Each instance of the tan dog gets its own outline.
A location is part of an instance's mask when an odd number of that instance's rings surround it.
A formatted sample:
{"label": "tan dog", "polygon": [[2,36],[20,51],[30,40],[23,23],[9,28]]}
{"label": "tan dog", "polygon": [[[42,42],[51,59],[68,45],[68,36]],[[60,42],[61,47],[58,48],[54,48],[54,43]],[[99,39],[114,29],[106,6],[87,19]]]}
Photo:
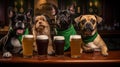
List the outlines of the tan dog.
{"label": "tan dog", "polygon": [[78,25],[82,36],[83,43],[84,42],[83,46],[83,50],[86,51],[92,50],[96,50],[100,49],[100,50],[102,54],[102,55],[107,56],[108,55],[108,51],[107,53],[108,49],[105,43],[99,34],[98,35],[97,28],[97,24],[101,22],[102,20],[102,18],[98,16],[94,15],[82,15],[80,16],[76,18],[75,17],[75,21]]}
{"label": "tan dog", "polygon": [[[48,52],[48,54],[50,54],[54,53],[53,46],[52,47],[52,42],[50,32],[50,27],[46,17],[43,15],[38,15],[40,16],[36,16],[35,19],[35,24],[33,26],[32,31],[34,38],[34,40],[36,40],[36,36],[39,35],[43,35],[41,34],[48,35],[49,39]],[[34,43],[35,48],[35,52],[36,50],[37,52],[36,43]]]}

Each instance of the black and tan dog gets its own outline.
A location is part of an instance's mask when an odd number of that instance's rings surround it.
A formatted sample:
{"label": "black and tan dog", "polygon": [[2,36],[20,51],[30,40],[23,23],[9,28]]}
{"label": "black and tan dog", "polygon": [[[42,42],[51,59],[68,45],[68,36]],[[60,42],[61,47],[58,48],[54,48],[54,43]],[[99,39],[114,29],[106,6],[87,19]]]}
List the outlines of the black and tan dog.
{"label": "black and tan dog", "polygon": [[3,53],[3,57],[12,57],[12,53],[16,53],[20,54],[22,50],[22,45],[21,41],[22,39],[22,35],[29,34],[30,30],[29,27],[30,29],[30,24],[32,23],[31,18],[32,20],[32,9],[27,9],[29,10],[24,13],[18,13],[14,11],[12,7],[11,6],[8,10],[8,17],[10,21],[10,26],[9,24],[10,28],[7,35],[4,36],[0,41],[0,45],[2,49]]}
{"label": "black and tan dog", "polygon": [[83,41],[85,44],[83,46],[83,50],[86,51],[100,49],[100,50],[102,54],[102,55],[107,56],[108,55],[108,51],[107,53],[108,49],[105,42],[103,40],[97,31],[97,24],[101,22],[102,22],[102,18],[98,16],[94,15],[82,15],[76,18],[75,19],[75,20],[78,25],[80,30],[79,30],[81,33]]}
{"label": "black and tan dog", "polygon": [[37,51],[36,40],[36,36],[39,35],[47,35],[49,38],[48,51],[48,53],[49,55],[54,54],[54,51],[52,43],[51,33],[51,29],[49,23],[50,23],[49,20],[50,20],[48,16],[42,15],[37,15],[34,19],[35,24],[33,25],[32,32],[34,37],[34,41],[35,51]]}

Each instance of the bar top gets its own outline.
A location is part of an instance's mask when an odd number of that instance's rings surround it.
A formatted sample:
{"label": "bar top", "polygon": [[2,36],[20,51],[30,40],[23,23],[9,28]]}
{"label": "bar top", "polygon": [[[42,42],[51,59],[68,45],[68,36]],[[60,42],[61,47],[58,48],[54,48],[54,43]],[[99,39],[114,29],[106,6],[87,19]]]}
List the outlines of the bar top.
{"label": "bar top", "polygon": [[120,50],[115,50],[113,51],[108,51],[109,55],[105,57],[100,54],[100,52],[88,53],[82,53],[80,58],[71,58],[70,56],[70,52],[65,52],[65,53],[64,57],[49,56],[46,58],[38,58],[38,56],[36,55],[31,58],[23,58],[22,55],[13,55],[13,57],[11,58],[3,58],[1,53],[0,58],[0,63],[32,63],[36,64],[34,63],[38,64],[43,63],[47,64],[51,63],[55,64],[64,63],[74,63],[72,64],[77,63],[120,63]]}

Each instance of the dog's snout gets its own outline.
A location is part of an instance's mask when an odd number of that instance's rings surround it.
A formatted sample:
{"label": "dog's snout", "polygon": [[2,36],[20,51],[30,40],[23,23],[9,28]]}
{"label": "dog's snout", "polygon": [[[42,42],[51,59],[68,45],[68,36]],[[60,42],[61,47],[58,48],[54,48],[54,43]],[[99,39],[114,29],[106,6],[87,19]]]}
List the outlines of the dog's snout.
{"label": "dog's snout", "polygon": [[39,22],[40,25],[42,22]]}
{"label": "dog's snout", "polygon": [[90,23],[88,23],[87,22],[86,27],[90,27]]}
{"label": "dog's snout", "polygon": [[84,26],[87,28],[92,28],[91,24],[89,23],[88,23]]}
{"label": "dog's snout", "polygon": [[25,23],[19,22],[17,24],[16,22],[16,26],[15,24],[16,28],[24,28],[25,27],[24,24]]}

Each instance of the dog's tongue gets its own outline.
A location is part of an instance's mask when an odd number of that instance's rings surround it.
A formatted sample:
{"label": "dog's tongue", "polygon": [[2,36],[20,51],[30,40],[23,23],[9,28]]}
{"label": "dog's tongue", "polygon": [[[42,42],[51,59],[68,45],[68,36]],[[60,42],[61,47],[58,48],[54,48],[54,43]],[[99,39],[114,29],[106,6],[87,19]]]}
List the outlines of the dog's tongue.
{"label": "dog's tongue", "polygon": [[23,34],[24,30],[20,29],[18,29],[17,32],[19,34]]}

